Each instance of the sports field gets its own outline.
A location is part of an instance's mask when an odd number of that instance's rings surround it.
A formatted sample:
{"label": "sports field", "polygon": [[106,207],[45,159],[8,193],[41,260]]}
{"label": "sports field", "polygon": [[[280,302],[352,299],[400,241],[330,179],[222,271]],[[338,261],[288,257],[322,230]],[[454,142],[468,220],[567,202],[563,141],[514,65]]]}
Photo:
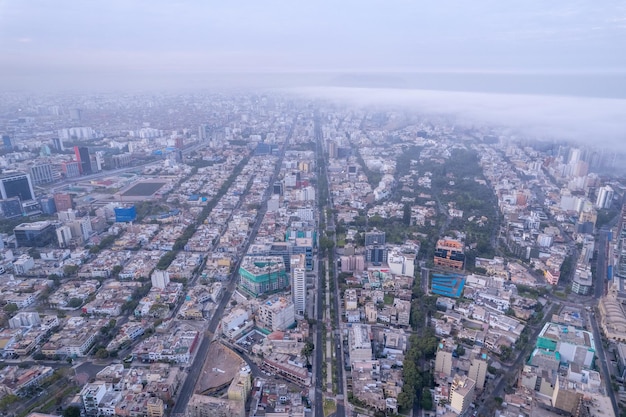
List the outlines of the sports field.
{"label": "sports field", "polygon": [[165,185],[165,182],[141,182],[136,184],[129,189],[125,191],[120,195],[124,196],[137,196],[146,197],[152,195]]}

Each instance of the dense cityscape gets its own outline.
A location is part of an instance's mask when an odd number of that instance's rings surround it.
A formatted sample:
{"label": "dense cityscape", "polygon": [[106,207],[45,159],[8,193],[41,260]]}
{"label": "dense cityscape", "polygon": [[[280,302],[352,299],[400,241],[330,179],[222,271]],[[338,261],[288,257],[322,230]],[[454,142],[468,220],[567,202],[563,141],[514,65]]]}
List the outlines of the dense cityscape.
{"label": "dense cityscape", "polygon": [[541,141],[500,127],[458,124],[453,118],[423,114],[404,108],[369,108],[279,94],[196,94],[158,95],[4,96],[1,116],[0,185],[0,297],[2,304],[0,339],[0,411],[7,416],[249,417],[408,416],[623,416],[626,408],[626,285],[626,182],[616,174],[624,157],[612,149],[555,141]]}

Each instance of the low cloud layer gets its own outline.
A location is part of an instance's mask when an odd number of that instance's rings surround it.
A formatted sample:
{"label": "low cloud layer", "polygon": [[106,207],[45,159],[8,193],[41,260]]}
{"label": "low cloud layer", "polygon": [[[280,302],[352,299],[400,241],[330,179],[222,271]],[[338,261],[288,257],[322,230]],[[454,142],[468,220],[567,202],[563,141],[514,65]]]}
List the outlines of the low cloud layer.
{"label": "low cloud layer", "polygon": [[530,136],[547,139],[568,140],[583,144],[602,147],[615,147],[622,151],[626,151],[626,100],[597,98],[537,95],[520,95],[420,90],[326,87],[321,88],[296,88],[294,92],[311,97],[334,100],[360,106],[399,106],[427,114],[450,115],[457,117],[460,123],[478,123],[513,128]]}

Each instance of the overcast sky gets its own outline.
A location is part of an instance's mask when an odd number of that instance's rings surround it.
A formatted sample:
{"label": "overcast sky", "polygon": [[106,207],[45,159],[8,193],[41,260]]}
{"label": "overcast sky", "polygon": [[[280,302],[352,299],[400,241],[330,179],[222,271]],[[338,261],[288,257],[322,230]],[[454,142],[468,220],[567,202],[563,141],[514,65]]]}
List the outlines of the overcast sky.
{"label": "overcast sky", "polygon": [[173,81],[170,77],[214,72],[375,71],[518,72],[624,72],[626,64],[626,2],[621,0],[583,1],[568,0],[480,1],[382,1],[364,0],[266,1],[252,0],[232,1],[118,0],[96,1],[59,0],[0,0],[0,87],[8,88],[31,82],[38,85],[68,82],[95,82],[123,77],[127,80],[150,78],[165,83]]}

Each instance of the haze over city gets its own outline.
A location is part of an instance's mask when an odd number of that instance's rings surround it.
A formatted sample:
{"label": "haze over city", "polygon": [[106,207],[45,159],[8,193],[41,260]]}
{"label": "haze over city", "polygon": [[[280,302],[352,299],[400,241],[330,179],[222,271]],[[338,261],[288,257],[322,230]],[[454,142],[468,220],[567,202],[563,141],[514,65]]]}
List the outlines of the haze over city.
{"label": "haze over city", "polygon": [[67,0],[0,0],[0,409],[3,417],[626,417],[626,40],[626,4],[621,1],[332,1]]}
{"label": "haze over city", "polygon": [[[626,6],[621,1],[591,2],[587,1],[523,2],[401,2],[363,1],[294,3],[280,1],[256,2],[136,1],[82,2],[6,1],[0,2],[0,44],[3,50],[0,84],[5,91],[155,91],[321,87],[345,87],[459,91],[483,93],[530,94],[536,97],[450,95],[431,92],[397,92],[398,103],[416,102],[420,109],[430,107],[479,120],[526,127],[529,133],[582,140],[595,135],[612,144],[619,143],[626,128],[626,53]],[[329,97],[375,97],[396,102],[392,91],[369,92],[334,89]],[[537,97],[544,95],[582,96],[620,99],[612,101],[548,99]],[[314,94],[331,91],[312,88]]]}

